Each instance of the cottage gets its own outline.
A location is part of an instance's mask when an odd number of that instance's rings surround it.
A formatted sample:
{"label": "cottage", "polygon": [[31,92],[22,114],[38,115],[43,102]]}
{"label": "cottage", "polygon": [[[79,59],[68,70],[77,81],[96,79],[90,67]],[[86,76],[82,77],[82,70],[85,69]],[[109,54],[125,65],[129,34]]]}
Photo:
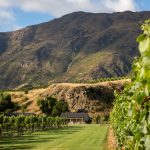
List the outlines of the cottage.
{"label": "cottage", "polygon": [[61,117],[67,118],[65,119],[68,119],[68,122],[72,124],[76,124],[89,123],[91,122],[91,119],[87,113],[83,113],[69,112],[65,112],[67,113],[63,113],[62,112]]}

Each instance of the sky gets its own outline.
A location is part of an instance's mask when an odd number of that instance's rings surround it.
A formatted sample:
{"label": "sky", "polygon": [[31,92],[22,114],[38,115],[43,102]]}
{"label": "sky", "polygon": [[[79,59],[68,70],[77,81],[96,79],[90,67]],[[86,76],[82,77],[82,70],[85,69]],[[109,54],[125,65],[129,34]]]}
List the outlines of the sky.
{"label": "sky", "polygon": [[150,11],[150,0],[0,0],[0,32],[5,32],[17,30],[25,27],[31,25],[49,21],[55,18],[57,18],[69,13],[77,11],[81,11],[97,13],[104,13],[120,12],[129,10],[132,11]]}

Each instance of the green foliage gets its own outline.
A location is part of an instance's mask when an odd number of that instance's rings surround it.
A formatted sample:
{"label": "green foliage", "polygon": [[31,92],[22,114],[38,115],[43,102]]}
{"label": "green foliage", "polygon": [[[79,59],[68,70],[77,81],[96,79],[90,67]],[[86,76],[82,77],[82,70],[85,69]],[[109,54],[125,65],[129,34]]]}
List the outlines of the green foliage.
{"label": "green foliage", "polygon": [[56,128],[61,127],[65,125],[66,125],[66,119],[58,117],[54,118],[53,117],[41,116],[33,116],[35,115],[29,116],[25,116],[21,115],[16,117],[14,116],[8,116],[0,115],[0,136],[9,135],[20,134],[18,135],[25,133],[23,132],[39,131],[43,130],[47,130],[51,128]]}
{"label": "green foliage", "polygon": [[25,112],[27,108],[27,104],[23,104],[22,106],[21,104],[21,112],[24,113]]}
{"label": "green foliage", "polygon": [[134,74],[131,85],[129,85],[124,89],[123,93],[116,93],[116,101],[115,101],[113,110],[111,114],[111,121],[118,141],[119,149],[134,150],[149,150],[150,148],[150,20],[148,20],[142,25],[142,29],[144,33],[137,38],[137,40],[139,43],[139,50],[141,54],[141,56],[139,59],[135,59],[133,66]]}
{"label": "green foliage", "polygon": [[0,93],[0,112],[5,113],[6,113],[6,114],[14,111],[18,108],[17,104],[11,101],[11,95],[10,95],[6,93]]}
{"label": "green foliage", "polygon": [[42,112],[43,113],[54,117],[56,116],[60,116],[61,113],[64,112],[68,111],[68,103],[63,100],[57,101],[58,100],[52,97],[48,97],[45,99],[39,99],[37,100],[37,104],[40,108]]}
{"label": "green foliage", "polygon": [[96,124],[99,124],[101,121],[101,117],[99,115],[95,117]]}
{"label": "green foliage", "polygon": [[83,81],[76,81],[76,83],[95,83],[102,82],[113,81],[120,80],[129,79],[129,77],[125,76],[121,76],[123,77],[113,77],[101,78],[89,80]]}
{"label": "green foliage", "polygon": [[98,115],[93,118],[93,122],[97,124],[103,124],[108,122],[109,120],[109,114],[104,114],[102,115]]}
{"label": "green foliage", "polygon": [[25,91],[24,89],[24,93],[27,94],[29,94],[27,93],[29,92],[27,88]]}

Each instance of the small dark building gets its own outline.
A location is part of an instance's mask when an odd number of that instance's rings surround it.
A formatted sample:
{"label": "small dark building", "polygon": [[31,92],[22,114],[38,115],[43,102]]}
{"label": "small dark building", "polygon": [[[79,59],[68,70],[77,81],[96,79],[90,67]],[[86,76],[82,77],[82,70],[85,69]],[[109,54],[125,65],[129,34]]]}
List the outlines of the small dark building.
{"label": "small dark building", "polygon": [[87,113],[83,113],[69,112],[65,112],[67,113],[63,113],[62,112],[61,117],[67,118],[65,119],[68,119],[68,122],[72,124],[76,124],[89,123],[91,122],[91,119]]}

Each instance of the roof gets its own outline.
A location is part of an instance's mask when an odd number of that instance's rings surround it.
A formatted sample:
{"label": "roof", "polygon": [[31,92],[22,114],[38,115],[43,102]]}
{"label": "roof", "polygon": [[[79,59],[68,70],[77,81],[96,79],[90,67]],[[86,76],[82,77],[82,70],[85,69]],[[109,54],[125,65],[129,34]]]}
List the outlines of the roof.
{"label": "roof", "polygon": [[87,113],[83,113],[69,112],[65,112],[67,113],[63,113],[62,112],[61,117],[68,118],[83,118],[84,121],[88,121],[90,118],[88,114]]}

